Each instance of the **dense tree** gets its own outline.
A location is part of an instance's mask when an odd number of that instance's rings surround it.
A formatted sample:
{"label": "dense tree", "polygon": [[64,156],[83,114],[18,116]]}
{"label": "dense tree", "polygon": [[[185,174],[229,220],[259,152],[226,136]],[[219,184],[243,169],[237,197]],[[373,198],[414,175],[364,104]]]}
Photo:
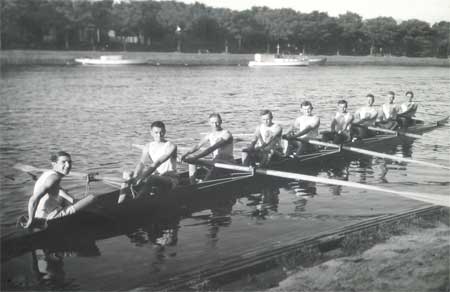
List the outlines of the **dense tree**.
{"label": "dense tree", "polygon": [[435,56],[443,58],[447,58],[450,54],[450,44],[449,40],[450,36],[450,22],[443,21],[433,25],[432,27],[434,38],[433,37],[434,43],[433,41],[434,52],[433,56]]}
{"label": "dense tree", "polygon": [[428,56],[433,54],[433,33],[429,24],[425,22],[413,19],[414,20],[403,21],[399,26],[399,35],[400,43],[398,47],[406,56],[413,57],[417,57]]}
{"label": "dense tree", "polygon": [[361,29],[363,24],[362,21],[362,17],[355,13],[347,12],[346,14],[340,15],[337,20],[337,24],[341,31],[340,36],[340,40],[338,49],[341,54],[350,55],[354,55],[363,53],[364,51],[363,42],[364,44],[364,35]]}
{"label": "dense tree", "polygon": [[399,33],[397,24],[392,17],[377,17],[377,18],[366,20],[363,25],[362,30],[363,32],[370,41],[370,54],[391,54],[394,45],[398,40]]}
{"label": "dense tree", "polygon": [[278,45],[281,53],[289,53],[334,54],[338,53],[348,55],[387,54],[414,56],[432,56],[447,57],[449,53],[450,22],[440,22],[432,25],[419,20],[408,20],[398,24],[392,17],[381,17],[364,20],[357,13],[348,12],[336,18],[322,12],[301,13],[290,9],[271,9],[267,7],[256,7],[242,11],[209,7],[199,3],[189,4],[173,1],[154,1],[150,0],[114,2],[110,0],[1,0],[0,5],[1,9],[0,44],[2,48],[93,49],[115,49],[172,51],[176,48],[185,51],[192,51],[271,52],[275,52]]}

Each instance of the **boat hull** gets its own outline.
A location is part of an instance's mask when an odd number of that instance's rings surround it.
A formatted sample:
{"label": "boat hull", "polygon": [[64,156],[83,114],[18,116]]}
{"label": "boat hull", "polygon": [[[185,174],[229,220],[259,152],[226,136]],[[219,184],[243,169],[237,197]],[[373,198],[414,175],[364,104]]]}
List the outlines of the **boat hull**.
{"label": "boat hull", "polygon": [[121,65],[141,65],[148,64],[148,60],[142,59],[125,59],[120,56],[102,56],[99,58],[76,58],[74,62],[84,65],[114,66]]}
{"label": "boat hull", "polygon": [[307,61],[298,60],[294,59],[278,59],[280,60],[268,61],[250,61],[248,65],[250,67],[304,67],[309,65],[309,62]]}
{"label": "boat hull", "polygon": [[[158,214],[172,208],[187,208],[184,210],[202,210],[202,208],[209,208],[209,203],[232,196],[241,197],[275,185],[280,186],[287,183],[288,179],[270,178],[262,175],[254,174],[238,173],[230,171],[230,177],[200,183],[192,185],[184,184],[168,192],[164,192],[159,189],[141,192],[147,185],[137,186],[136,191],[141,194],[135,199],[129,199],[118,205],[119,190],[97,195],[95,204],[82,211],[68,216],[47,221],[47,227],[28,234],[27,238],[36,233],[49,232],[57,233],[67,231],[66,227],[69,221],[70,226],[79,226],[75,229],[86,231],[81,226],[87,225],[97,229],[91,222],[100,223],[111,226],[120,226],[124,224],[138,224],[144,214]],[[300,156],[286,157],[276,162],[271,163],[267,168],[276,170],[298,172],[309,175],[317,175],[321,170],[340,167],[359,156],[344,150],[332,150],[323,148],[316,152]],[[370,138],[345,144],[345,146],[389,151],[389,147],[394,147],[399,144],[413,141],[414,139],[399,135],[390,135],[380,135]],[[448,116],[434,123],[419,123],[407,129],[409,133],[422,134],[443,126],[448,120]],[[185,181],[189,175],[185,172],[180,175]]]}

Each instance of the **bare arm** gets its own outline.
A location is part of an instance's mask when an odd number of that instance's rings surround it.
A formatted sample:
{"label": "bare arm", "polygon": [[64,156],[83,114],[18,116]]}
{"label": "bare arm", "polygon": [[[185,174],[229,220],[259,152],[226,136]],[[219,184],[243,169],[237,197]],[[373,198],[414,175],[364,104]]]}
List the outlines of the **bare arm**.
{"label": "bare arm", "polygon": [[208,135],[205,135],[201,140],[201,141],[186,152],[181,156],[181,160],[183,161],[189,155],[196,152],[197,151],[208,142]]}
{"label": "bare arm", "polygon": [[59,187],[59,183],[60,179],[55,175],[50,175],[43,183],[34,190],[32,195],[29,200],[28,207],[28,221],[25,225],[24,228],[29,228],[32,224],[34,220],[36,210],[39,203],[39,202],[45,194],[46,194],[53,188]]}
{"label": "bare arm", "polygon": [[281,137],[282,133],[282,128],[278,125],[276,125],[275,132],[271,136],[267,142],[263,142],[263,145],[260,147],[264,149],[273,147],[274,144],[278,142],[278,138]]}
{"label": "bare arm", "polygon": [[135,168],[133,175],[134,178],[140,177],[146,163],[148,163],[149,159],[149,145],[151,144],[146,144],[142,151],[142,152],[141,156]]}
{"label": "bare arm", "polygon": [[257,126],[254,133],[252,140],[248,146],[249,149],[254,149],[256,144],[260,138],[262,141],[260,134],[260,130],[259,126]]}
{"label": "bare arm", "polygon": [[177,148],[174,144],[170,143],[168,147],[165,150],[164,154],[158,159],[152,162],[147,170],[144,171],[140,177],[145,177],[149,175],[155,171],[159,166],[170,158],[174,156],[176,156]]}
{"label": "bare arm", "polygon": [[292,135],[291,138],[295,138],[300,137],[317,128],[320,126],[320,119],[318,118],[316,118],[312,124],[307,126],[306,128],[301,131],[298,132]]}
{"label": "bare arm", "polygon": [[233,138],[230,132],[228,131],[226,131],[222,137],[214,144],[210,146],[204,150],[193,156],[192,159],[198,159],[203,157],[211,153],[215,150],[229,143],[233,143]]}
{"label": "bare arm", "polygon": [[74,203],[75,199],[62,188],[60,187],[58,195],[65,199],[67,201],[71,203],[72,204]]}
{"label": "bare arm", "polygon": [[336,127],[337,123],[336,117],[333,117],[331,124],[331,125],[330,127],[332,132],[336,131]]}
{"label": "bare arm", "polygon": [[348,130],[350,130],[351,124],[353,123],[354,117],[352,114],[350,114],[348,119],[346,119],[343,129]]}

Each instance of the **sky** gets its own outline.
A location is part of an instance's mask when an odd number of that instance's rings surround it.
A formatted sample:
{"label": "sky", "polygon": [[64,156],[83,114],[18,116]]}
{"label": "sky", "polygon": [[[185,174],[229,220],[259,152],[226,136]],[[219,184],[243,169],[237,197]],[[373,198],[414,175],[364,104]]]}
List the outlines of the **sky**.
{"label": "sky", "polygon": [[314,10],[322,12],[327,12],[331,16],[337,16],[340,14],[344,14],[349,11],[359,14],[365,19],[374,18],[380,16],[389,16],[398,21],[402,21],[410,19],[419,19],[433,24],[440,21],[450,21],[450,0],[196,0],[177,0],[187,3],[192,3],[199,2],[208,6],[229,8],[235,10],[243,10],[251,8],[253,6],[267,6],[271,8],[291,8],[297,11],[308,13]]}

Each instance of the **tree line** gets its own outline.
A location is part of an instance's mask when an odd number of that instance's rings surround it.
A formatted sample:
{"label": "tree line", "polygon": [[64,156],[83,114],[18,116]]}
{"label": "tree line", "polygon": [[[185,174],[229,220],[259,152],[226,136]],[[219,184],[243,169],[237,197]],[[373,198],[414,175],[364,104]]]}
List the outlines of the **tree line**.
{"label": "tree line", "polygon": [[271,9],[267,7],[255,7],[242,11],[209,7],[199,3],[189,4],[173,1],[135,1],[115,3],[111,0],[94,1],[80,0],[1,0],[1,11],[0,44],[2,49],[55,49],[78,50],[82,49],[109,50],[120,50],[206,52],[252,53],[259,52],[276,52],[278,46],[281,53],[288,53],[360,55],[389,55],[419,57],[449,57],[449,48],[450,22],[442,21],[431,25],[424,21],[413,19],[398,23],[391,17],[381,17],[366,19],[351,11],[333,18],[324,12],[314,11],[310,13],[304,13],[290,9]]}

